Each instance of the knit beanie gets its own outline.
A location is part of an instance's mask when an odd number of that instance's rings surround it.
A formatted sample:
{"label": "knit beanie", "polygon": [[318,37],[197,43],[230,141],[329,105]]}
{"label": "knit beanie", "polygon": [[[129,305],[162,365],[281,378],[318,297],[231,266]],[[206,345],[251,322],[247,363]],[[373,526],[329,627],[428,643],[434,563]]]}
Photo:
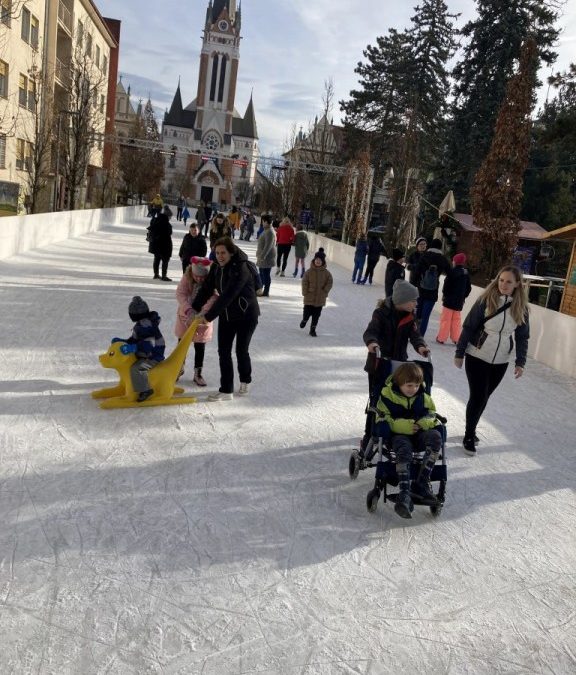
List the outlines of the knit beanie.
{"label": "knit beanie", "polygon": [[190,257],[190,265],[192,274],[199,277],[204,277],[208,275],[212,262],[208,258],[195,256]]}
{"label": "knit beanie", "polygon": [[453,256],[452,260],[455,265],[465,265],[467,261],[467,257],[466,254],[461,252],[462,253],[458,253]]}
{"label": "knit beanie", "polygon": [[395,306],[401,305],[408,302],[414,301],[418,299],[418,289],[407,281],[402,279],[399,279],[394,283],[392,295],[392,301]]}
{"label": "knit beanie", "polygon": [[433,248],[442,250],[442,242],[440,239],[436,238],[432,240],[430,248]]}
{"label": "knit beanie", "polygon": [[398,261],[403,258],[405,257],[405,255],[404,251],[398,248],[394,248],[392,252],[392,258],[394,261]]}
{"label": "knit beanie", "polygon": [[323,248],[322,247],[315,253],[314,258],[315,259],[317,258],[321,260],[322,264],[325,265],[326,261],[326,256]]}
{"label": "knit beanie", "polygon": [[149,313],[149,308],[146,302],[139,296],[134,296],[130,302],[128,310],[130,318],[134,321],[137,321],[141,319],[146,317]]}

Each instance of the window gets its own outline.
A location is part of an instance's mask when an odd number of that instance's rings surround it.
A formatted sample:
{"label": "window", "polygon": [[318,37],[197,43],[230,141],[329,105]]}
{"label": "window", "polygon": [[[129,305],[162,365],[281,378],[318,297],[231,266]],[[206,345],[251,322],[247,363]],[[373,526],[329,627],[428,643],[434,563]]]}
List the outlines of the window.
{"label": "window", "polygon": [[36,96],[35,83],[33,79],[28,79],[28,88],[27,105],[28,109],[32,112],[36,112]]}
{"label": "window", "polygon": [[19,105],[23,107],[27,107],[28,85],[28,78],[24,75],[20,73],[19,80]]}
{"label": "window", "polygon": [[100,66],[100,57],[101,51],[99,46],[97,45],[96,44],[95,51],[95,64],[98,69]]}
{"label": "window", "polygon": [[21,38],[35,48],[38,48],[39,34],[39,20],[33,15],[30,12],[25,6],[22,10],[22,15]]}
{"label": "window", "polygon": [[0,22],[8,27],[12,26],[11,25],[11,13],[12,9],[11,4],[11,0],[0,0]]}
{"label": "window", "polygon": [[8,64],[0,59],[0,97],[7,98],[8,94]]}
{"label": "window", "polygon": [[78,21],[77,26],[77,46],[81,49],[83,44],[84,34],[84,27],[81,21]]}
{"label": "window", "polygon": [[86,47],[85,51],[86,55],[91,57],[92,55],[92,36],[89,32],[86,35]]}
{"label": "window", "polygon": [[6,135],[4,134],[0,134],[0,168],[5,168],[6,152]]}
{"label": "window", "polygon": [[102,72],[107,73],[108,69],[108,59],[106,55],[103,55],[102,58]]}

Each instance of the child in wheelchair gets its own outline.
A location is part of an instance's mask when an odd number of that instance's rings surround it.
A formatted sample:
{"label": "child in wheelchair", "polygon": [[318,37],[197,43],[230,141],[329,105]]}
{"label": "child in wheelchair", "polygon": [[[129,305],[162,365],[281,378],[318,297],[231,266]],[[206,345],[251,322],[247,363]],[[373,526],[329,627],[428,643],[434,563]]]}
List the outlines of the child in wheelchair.
{"label": "child in wheelchair", "polygon": [[[400,365],[388,378],[380,394],[376,407],[374,432],[376,436],[384,438],[392,460],[395,462],[399,491],[395,501],[395,511],[401,518],[410,518],[415,503],[435,506],[439,504],[431,488],[430,476],[442,447],[441,421],[437,418],[435,404],[430,395],[426,393],[424,385],[424,374],[420,366],[412,362],[407,362]],[[415,452],[423,452],[417,475],[411,479],[411,470]]]}

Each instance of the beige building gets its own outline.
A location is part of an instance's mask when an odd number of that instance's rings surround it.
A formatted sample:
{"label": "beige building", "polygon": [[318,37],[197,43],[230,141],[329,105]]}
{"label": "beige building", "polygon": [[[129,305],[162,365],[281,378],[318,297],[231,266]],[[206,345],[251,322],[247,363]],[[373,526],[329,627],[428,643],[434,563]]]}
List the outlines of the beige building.
{"label": "beige building", "polygon": [[19,196],[19,208],[34,206],[35,211],[86,206],[90,178],[103,164],[103,137],[105,129],[111,53],[119,47],[93,0],[0,0],[2,11],[0,22],[0,209],[11,210],[6,200],[17,191]]}

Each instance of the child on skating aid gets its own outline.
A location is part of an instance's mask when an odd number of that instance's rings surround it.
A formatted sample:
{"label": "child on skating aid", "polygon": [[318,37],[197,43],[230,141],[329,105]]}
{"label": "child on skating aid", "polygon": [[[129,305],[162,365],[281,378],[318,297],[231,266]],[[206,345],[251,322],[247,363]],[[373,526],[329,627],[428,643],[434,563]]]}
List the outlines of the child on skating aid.
{"label": "child on skating aid", "polygon": [[[391,439],[391,449],[395,453],[399,492],[395,506],[396,513],[403,518],[410,518],[413,510],[413,496],[421,504],[436,505],[437,501],[430,484],[429,477],[440,452],[442,440],[441,433],[437,428],[440,424],[435,414],[436,409],[432,398],[424,390],[424,377],[422,369],[415,363],[407,362],[400,365],[388,378],[376,406],[376,435]],[[424,453],[418,476],[411,482],[410,470],[415,449]]]}
{"label": "child on skating aid", "polygon": [[146,302],[139,296],[134,296],[131,301],[128,310],[131,320],[135,322],[133,327],[131,336],[126,340],[119,338],[113,338],[112,342],[123,341],[128,343],[121,348],[124,353],[134,353],[137,359],[130,369],[130,375],[134,391],[138,393],[137,401],[142,402],[149,398],[155,392],[149,386],[148,372],[159,363],[164,360],[165,342],[159,327],[161,319],[156,311],[150,311]]}
{"label": "child on skating aid", "polygon": [[[176,290],[176,296],[178,304],[175,327],[175,334],[179,341],[196,316],[192,306],[195,299],[210,270],[212,263],[209,259],[204,257],[192,256],[190,262],[179,283]],[[194,373],[193,382],[198,386],[205,387],[207,384],[202,375],[206,343],[212,340],[213,332],[213,322],[198,325],[193,339],[194,349]],[[202,308],[203,312],[207,311],[215,301],[218,295],[214,295]],[[184,364],[180,372],[179,379],[184,373]]]}

